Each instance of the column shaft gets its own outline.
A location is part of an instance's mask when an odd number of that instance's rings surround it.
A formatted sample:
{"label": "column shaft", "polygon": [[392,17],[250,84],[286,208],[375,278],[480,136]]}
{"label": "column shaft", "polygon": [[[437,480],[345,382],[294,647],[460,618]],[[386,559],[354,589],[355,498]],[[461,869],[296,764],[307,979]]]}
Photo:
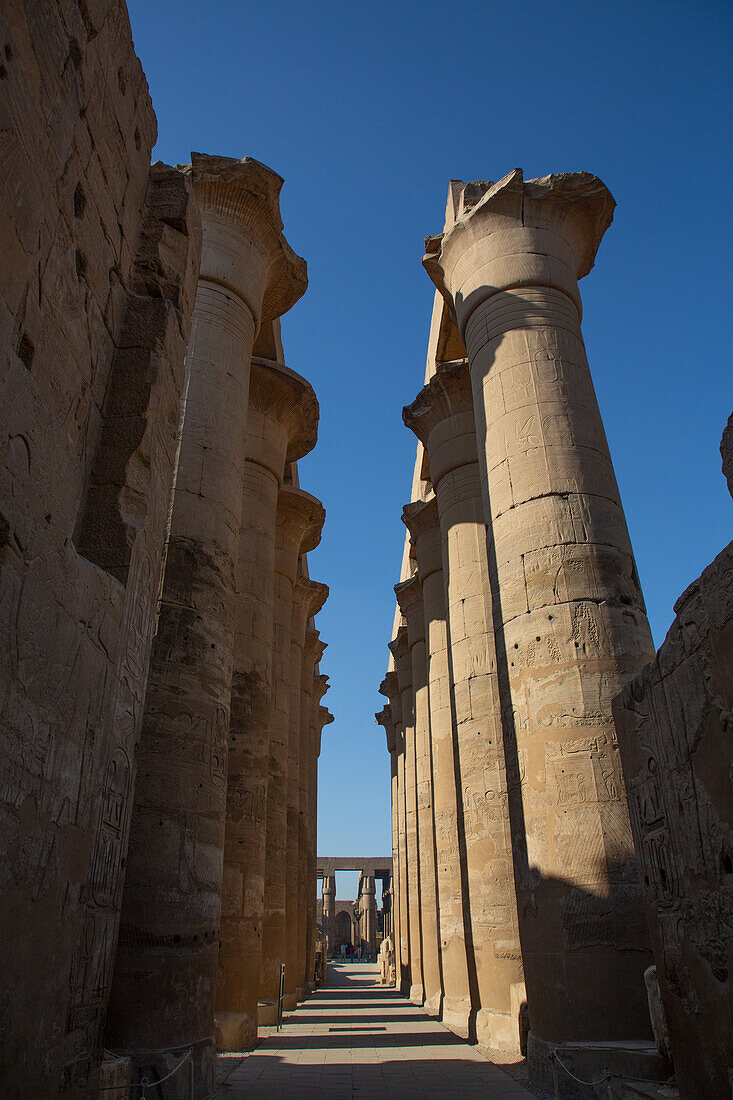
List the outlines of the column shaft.
{"label": "column shaft", "polygon": [[399,628],[396,638],[389,644],[394,657],[401,696],[401,707],[405,747],[404,756],[404,850],[407,944],[407,959],[410,999],[417,1004],[422,1004],[424,999],[420,883],[420,865],[418,843],[418,822],[416,780],[415,701],[412,683],[412,660],[407,627]]}
{"label": "column shaft", "polygon": [[420,580],[417,575],[395,587],[401,609],[406,616],[412,667],[412,687],[414,699],[416,811],[417,817],[416,840],[419,869],[419,905],[422,939],[421,952],[423,979],[423,1001],[426,1011],[431,1015],[439,1015],[442,1007],[442,980],[440,964],[439,933],[437,906],[436,861],[433,810],[433,789],[432,756],[424,613]]}
{"label": "column shaft", "polygon": [[467,1038],[470,1032],[471,1003],[464,923],[464,893],[459,854],[459,807],[457,797],[443,566],[441,533],[436,498],[432,496],[427,500],[413,503],[405,508],[402,517],[410,532],[415,550],[423,596],[424,624],[428,658],[428,689],[433,779],[433,809],[436,851],[437,893],[442,978],[444,991],[443,1022],[458,1034]]}

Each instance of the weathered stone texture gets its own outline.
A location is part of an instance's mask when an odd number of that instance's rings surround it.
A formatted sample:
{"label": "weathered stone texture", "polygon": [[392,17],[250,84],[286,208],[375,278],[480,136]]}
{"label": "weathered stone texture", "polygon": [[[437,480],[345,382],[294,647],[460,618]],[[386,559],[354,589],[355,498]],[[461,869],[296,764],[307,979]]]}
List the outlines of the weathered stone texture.
{"label": "weathered stone texture", "polygon": [[149,162],[157,127],[123,3],[100,1],[90,6],[57,0],[42,7],[18,1],[4,6],[0,22],[3,48],[0,234],[4,259],[0,279],[0,434],[7,448],[0,464],[0,605],[0,727],[3,894],[3,1086],[9,1095],[88,1095],[98,1081],[102,1020],[111,977],[139,732],[175,454],[184,359],[198,264],[199,228],[196,207],[181,173]]}
{"label": "weathered stone texture", "polygon": [[[675,603],[676,618],[654,660],[626,686],[612,704],[628,791],[632,826],[643,878],[643,887],[661,994],[681,1096],[687,1100],[714,1100],[728,1094],[733,1076],[733,1033],[730,1014],[733,952],[733,827],[730,765],[733,753],[733,542],[725,548]],[[724,473],[730,477],[730,421],[723,439]]]}

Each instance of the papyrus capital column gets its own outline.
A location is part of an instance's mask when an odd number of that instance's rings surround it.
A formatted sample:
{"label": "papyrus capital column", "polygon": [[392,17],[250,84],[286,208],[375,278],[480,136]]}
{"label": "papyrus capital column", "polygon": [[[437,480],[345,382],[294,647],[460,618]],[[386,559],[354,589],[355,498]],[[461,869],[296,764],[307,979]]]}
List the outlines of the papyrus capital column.
{"label": "papyrus capital column", "polygon": [[306,766],[309,736],[309,714],[302,713],[303,650],[305,643],[307,621],[319,612],[328,597],[328,587],[299,573],[293,586],[291,637],[289,735],[288,754],[288,793],[286,859],[286,975],[284,1008],[291,1010],[302,997],[305,978],[305,943],[306,929],[305,906],[305,888],[307,861],[306,828],[307,804]]}
{"label": "papyrus capital column", "polygon": [[[136,1072],[150,1069],[154,1080],[172,1066],[176,1049],[194,1047],[196,1087],[203,1094],[213,1090],[214,1002],[219,941],[229,721],[233,662],[235,569],[239,547],[251,353],[261,318],[279,316],[301,296],[307,285],[305,262],[294,254],[283,237],[278,201],[282,178],[258,162],[194,154],[190,171],[202,218],[202,257],[188,353],[188,386],[157,632],[154,642],[141,742],[121,928],[106,1042],[139,1051],[170,1050],[172,1054],[135,1055]],[[165,1096],[178,1096],[173,1083]]]}
{"label": "papyrus capital column", "polygon": [[507,790],[507,773],[497,674],[482,495],[477,452],[473,402],[468,362],[464,360],[442,364],[412,404],[403,410],[403,419],[425,446],[439,514],[443,563],[443,581],[448,637],[454,759],[458,797],[458,848],[466,879],[462,883],[467,918],[464,926],[472,1015],[468,1025],[483,1051],[496,1061],[511,1061],[520,1055],[519,1005],[523,1002],[523,973],[519,946]]}
{"label": "papyrus capital column", "polygon": [[577,281],[591,269],[601,239],[612,220],[614,201],[600,179],[584,172],[525,181],[518,170],[497,184],[466,184],[455,222],[442,236],[428,240],[424,265],[453,311],[469,355],[482,489],[504,742],[509,776],[517,777],[522,796],[511,801],[514,856],[531,1032],[529,1054],[533,1074],[548,1085],[547,1044],[568,1040],[617,1040],[644,1037],[649,1028],[642,974],[648,959],[632,841],[610,706],[614,694],[651,653],[651,640],[625,521],[580,331],[581,307]]}
{"label": "papyrus capital column", "polygon": [[376,891],[374,876],[361,874],[359,893],[359,907],[361,911],[361,938],[367,943],[370,956],[375,956],[377,949],[377,932],[376,928],[377,918]]}
{"label": "papyrus capital column", "polygon": [[325,641],[321,641],[319,633],[312,625],[306,629],[305,643],[303,650],[302,694],[300,694],[300,719],[305,745],[305,763],[307,788],[306,793],[306,878],[305,882],[306,928],[304,972],[305,992],[309,989],[314,976],[316,941],[316,841],[318,814],[318,754],[316,748],[316,734],[314,722],[314,680],[319,661],[327,647]]}
{"label": "papyrus capital column", "polygon": [[421,952],[422,938],[420,921],[419,874],[419,858],[417,846],[417,823],[415,753],[415,710],[412,683],[412,663],[407,626],[401,625],[389,646],[392,655],[399,693],[400,723],[402,734],[402,763],[400,773],[400,817],[403,823],[403,831],[400,836],[401,850],[400,860],[401,930],[401,966],[400,989],[418,1004],[423,1002],[423,982]]}
{"label": "papyrus capital column", "polygon": [[433,493],[425,500],[412,502],[404,508],[402,518],[409,532],[415,555],[422,589],[427,658],[431,764],[432,774],[432,832],[428,849],[436,855],[428,861],[435,876],[441,974],[444,993],[443,1021],[457,1033],[468,1039],[471,1027],[471,1002],[464,922],[464,890],[459,829],[461,804],[458,794],[453,733],[450,666],[443,568],[443,549],[437,497]]}
{"label": "papyrus capital column", "polygon": [[420,912],[422,974],[423,978],[423,1002],[430,1015],[439,1015],[442,1004],[442,983],[441,979],[433,831],[432,765],[423,596],[420,578],[417,574],[395,586],[398,605],[406,620],[412,667],[412,691],[414,703],[414,750],[415,754],[416,850],[419,863],[417,880]]}
{"label": "papyrus capital column", "polygon": [[216,1041],[220,1050],[242,1050],[252,1045],[256,1038],[262,932],[272,668],[276,520],[278,496],[287,464],[300,459],[314,447],[317,438],[318,404],[310,383],[282,364],[254,357],[251,364],[248,420],[242,502],[242,523],[236,572],[235,633],[230,719],[221,939],[216,997]]}
{"label": "papyrus capital column", "polygon": [[324,505],[309,493],[290,485],[283,485],[278,496],[276,537],[273,664],[273,698],[271,707],[264,915],[260,983],[261,1005],[258,1014],[260,1023],[268,1026],[275,1019],[281,964],[286,963],[287,943],[285,914],[287,886],[287,835],[292,669],[292,649],[293,587],[296,581],[299,556],[315,548],[319,543],[325,516]]}
{"label": "papyrus capital column", "polygon": [[393,937],[396,967],[396,985],[404,991],[409,991],[409,955],[406,866],[405,779],[405,738],[402,717],[402,700],[396,670],[389,670],[378,690],[387,698],[388,703],[375,717],[377,722],[384,727],[391,761],[392,846],[393,854],[392,897],[392,916],[391,933]]}
{"label": "papyrus capital column", "polygon": [[[456,221],[444,234],[426,239],[425,269],[454,312],[464,344],[470,339],[468,325],[477,308],[499,292],[545,287],[567,295],[581,312],[581,304],[577,281],[591,270],[601,239],[612,221],[615,200],[599,178],[586,172],[567,173],[524,182],[521,169],[514,170],[497,183],[465,187]],[[484,191],[478,198],[476,188]]]}

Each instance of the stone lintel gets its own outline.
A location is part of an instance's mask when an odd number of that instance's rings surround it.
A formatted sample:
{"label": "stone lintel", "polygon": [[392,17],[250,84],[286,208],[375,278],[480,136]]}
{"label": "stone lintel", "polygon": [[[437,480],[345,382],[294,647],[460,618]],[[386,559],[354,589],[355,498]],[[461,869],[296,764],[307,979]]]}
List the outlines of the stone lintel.
{"label": "stone lintel", "polygon": [[229,222],[251,239],[258,253],[266,260],[264,296],[260,302],[251,300],[246,269],[246,256],[241,256],[239,264],[233,253],[224,254],[217,246],[222,243],[222,235],[215,235],[214,248],[208,248],[205,234],[201,277],[228,287],[245,300],[253,313],[257,329],[262,320],[271,320],[287,312],[304,293],[308,285],[306,261],[295,254],[284,237],[279,201],[283,179],[271,169],[252,158],[237,159],[192,152],[190,165],[182,166],[184,173],[191,174],[204,221],[208,212],[221,222]]}
{"label": "stone lintel", "polygon": [[314,390],[307,380],[283,364],[254,356],[251,362],[249,405],[263,414],[277,420],[285,426],[288,434],[288,445],[286,455],[286,464],[299,460],[312,450],[317,442],[319,415],[319,406]]}
{"label": "stone lintel", "polygon": [[473,414],[473,399],[468,361],[464,359],[458,361],[439,363],[436,372],[410,405],[405,406],[402,411],[403,422],[420,440],[426,448],[431,432],[440,424],[463,413]]}
{"label": "stone lintel", "polygon": [[[466,320],[477,302],[494,293],[528,285],[542,285],[562,290],[574,298],[580,310],[579,296],[570,284],[590,272],[601,240],[613,217],[615,199],[597,176],[586,172],[565,173],[524,181],[522,170],[517,168],[497,183],[463,185],[473,190],[466,202],[458,202],[460,212],[453,225],[440,235],[426,238],[423,266],[457,318],[462,337]],[[479,295],[473,281],[481,285]]]}
{"label": "stone lintel", "polygon": [[326,857],[318,856],[316,864],[316,877],[325,879],[333,877],[337,871],[344,871],[355,870],[375,878],[387,879],[391,878],[393,870],[393,855],[377,857],[372,855],[371,856],[347,856],[341,857]]}
{"label": "stone lintel", "polygon": [[277,521],[290,539],[299,546],[299,556],[316,548],[320,542],[323,525],[325,521],[325,510],[323,504],[312,494],[291,485],[283,485],[278,495],[277,510]]}

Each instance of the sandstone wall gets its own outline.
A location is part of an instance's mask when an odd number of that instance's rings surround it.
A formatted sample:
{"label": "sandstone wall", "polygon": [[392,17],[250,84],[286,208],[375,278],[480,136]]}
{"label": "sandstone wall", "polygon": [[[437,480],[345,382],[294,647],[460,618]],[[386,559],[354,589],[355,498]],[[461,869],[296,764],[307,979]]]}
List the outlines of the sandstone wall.
{"label": "sandstone wall", "polygon": [[[733,1034],[731,1028],[731,958],[733,951],[733,802],[730,791],[733,744],[733,542],[725,548],[675,603],[676,617],[655,659],[626,686],[613,705],[627,786],[635,844],[641,867],[646,906],[680,1094],[688,1100],[711,1100],[728,1094],[733,1073]],[[721,445],[729,487],[733,481],[733,417]]]}
{"label": "sandstone wall", "polygon": [[2,1077],[6,1096],[86,1095],[95,1088],[104,1007],[110,983],[141,708],[144,695],[177,440],[185,351],[198,266],[199,218],[181,174],[164,166],[149,167],[157,127],[144,75],[134,52],[126,8],[115,0],[54,0],[44,4],[9,0],[0,17],[0,238],[3,260],[0,272],[0,825]]}

